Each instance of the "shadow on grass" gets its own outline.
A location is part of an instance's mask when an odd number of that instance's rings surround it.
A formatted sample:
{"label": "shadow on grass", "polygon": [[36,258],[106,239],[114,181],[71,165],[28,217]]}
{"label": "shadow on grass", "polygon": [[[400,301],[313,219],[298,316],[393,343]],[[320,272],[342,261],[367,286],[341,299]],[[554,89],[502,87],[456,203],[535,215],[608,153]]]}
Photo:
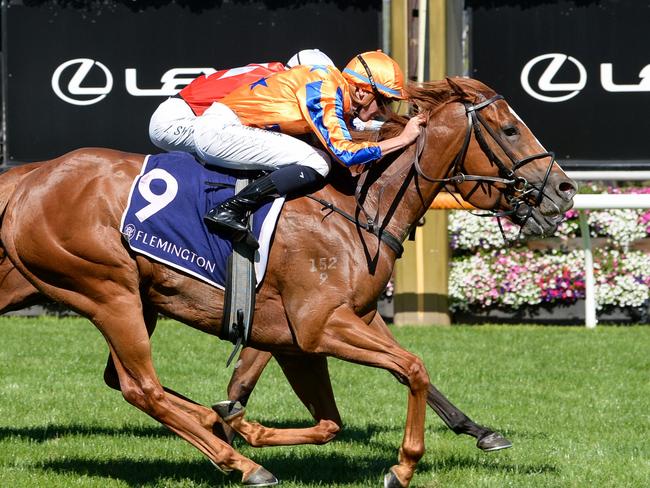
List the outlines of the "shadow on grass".
{"label": "shadow on grass", "polygon": [[25,438],[37,442],[44,442],[53,439],[64,437],[81,435],[84,436],[113,436],[117,437],[130,436],[158,438],[174,436],[175,435],[163,427],[136,426],[114,427],[104,426],[72,424],[74,425],[52,425],[28,427],[0,427],[0,440],[10,438]]}
{"label": "shadow on grass", "polygon": [[[240,486],[240,474],[235,472],[228,475],[221,474],[206,461],[181,462],[162,460],[146,460],[114,459],[107,461],[99,461],[82,458],[67,458],[65,459],[48,461],[37,467],[48,472],[69,475],[117,479],[133,487],[154,484],[164,485],[170,481],[189,483],[201,486]],[[318,484],[325,486],[336,484],[359,484],[365,481],[371,484],[379,484],[380,479],[390,466],[392,459],[387,456],[376,456],[360,455],[352,458],[339,454],[330,453],[326,455],[315,454],[296,460],[287,460],[285,455],[269,455],[263,465],[276,475],[281,481],[292,482],[299,485]]]}
{"label": "shadow on grass", "polygon": [[559,469],[554,465],[545,463],[539,464],[512,463],[504,462],[490,454],[473,456],[456,455],[455,454],[435,456],[429,463],[422,463],[418,466],[426,466],[435,472],[450,472],[460,470],[473,470],[479,472],[490,472],[513,473],[526,475],[539,474],[559,474]]}
{"label": "shadow on grass", "polygon": [[[27,439],[36,442],[44,442],[58,438],[80,436],[100,436],[117,437],[132,436],[146,438],[157,438],[174,437],[172,433],[162,426],[131,426],[115,427],[96,425],[71,424],[66,425],[53,425],[22,427],[0,427],[0,440],[15,438]],[[400,432],[402,428],[396,426],[392,427],[376,424],[369,424],[364,426],[346,425],[335,439],[340,442],[367,444],[371,442],[376,447],[389,450],[398,448],[398,443],[383,440],[379,438],[382,434]],[[315,425],[308,421],[267,421],[261,420],[261,424],[276,428],[305,428]],[[455,437],[445,426],[427,427],[426,436],[433,435],[437,436],[446,434]],[[239,448],[246,444],[243,439],[236,437],[234,447]],[[461,436],[465,438],[472,439],[468,436]]]}
{"label": "shadow on grass", "polygon": [[[380,436],[387,432],[399,432],[401,428],[375,424],[360,426],[352,425],[346,427],[337,438],[339,442],[363,446],[372,445],[373,450],[361,449],[352,454],[336,450],[320,451],[316,448],[295,458],[287,458],[286,450],[264,450],[264,455],[257,460],[281,479],[298,485],[311,484],[378,484],[394,461],[399,442],[392,442]],[[32,465],[34,469],[43,470],[55,473],[118,479],[133,487],[154,483],[164,485],[166,480],[189,481],[201,486],[238,486],[240,479],[236,473],[228,477],[218,472],[206,461],[201,460],[185,462],[162,459],[157,460],[116,458],[100,460],[79,456],[50,460]],[[557,467],[549,464],[529,464],[508,462],[502,458],[477,453],[473,455],[447,454],[440,452],[429,456],[418,465],[418,471],[449,472],[464,471],[512,473],[524,475],[558,473]],[[16,437],[38,442],[69,436],[136,436],[146,438],[160,438],[174,435],[161,426],[127,426],[119,427],[83,425],[72,424],[14,428],[0,427],[0,439]],[[307,421],[268,422],[276,427],[307,427],[313,425]],[[429,435],[448,432],[443,426],[427,428]],[[245,449],[246,453],[256,459],[256,450]],[[240,439],[235,448],[242,446]]]}
{"label": "shadow on grass", "polygon": [[[62,425],[53,425],[18,427],[0,427],[0,440],[11,438],[25,438],[37,442],[43,442],[57,438],[80,435],[87,436],[112,436],[117,437],[130,436],[158,438],[174,436],[175,435],[162,426],[130,426],[116,427],[96,425],[66,424]],[[390,428],[376,424],[371,424],[364,426],[346,426],[336,438],[342,441],[360,443],[366,443],[380,433],[402,431],[399,427]],[[276,428],[301,428],[312,427],[315,423],[306,421],[279,421],[270,422],[260,421],[264,425]],[[242,439],[237,439],[238,446],[245,443]]]}
{"label": "shadow on grass", "polygon": [[[135,460],[120,458],[107,461],[92,460],[84,458],[67,458],[59,460],[51,460],[33,467],[60,474],[70,474],[120,480],[130,486],[136,487],[154,483],[164,485],[165,481],[190,482],[200,486],[238,486],[240,481],[238,472],[227,476],[218,472],[206,461],[196,461],[184,462],[164,460]],[[392,463],[393,457],[387,454],[359,454],[352,457],[336,453],[316,453],[290,461],[281,453],[267,455],[264,466],[272,472],[281,480],[299,485],[314,484],[326,486],[334,484],[340,485],[366,483],[377,486]],[[494,472],[515,473],[523,475],[557,473],[558,469],[550,464],[530,465],[506,464],[467,456],[439,456],[433,463],[423,462],[418,465],[418,471],[450,472],[458,470],[473,470],[479,472]]]}
{"label": "shadow on grass", "polygon": [[210,467],[208,462],[195,461],[187,462],[160,460],[135,460],[120,458],[100,461],[83,458],[69,458],[48,461],[34,467],[52,473],[94,477],[120,480],[130,486],[137,487],[147,484],[160,483],[164,480],[190,481],[198,485],[213,486],[222,486],[222,483],[235,478],[229,478]]}

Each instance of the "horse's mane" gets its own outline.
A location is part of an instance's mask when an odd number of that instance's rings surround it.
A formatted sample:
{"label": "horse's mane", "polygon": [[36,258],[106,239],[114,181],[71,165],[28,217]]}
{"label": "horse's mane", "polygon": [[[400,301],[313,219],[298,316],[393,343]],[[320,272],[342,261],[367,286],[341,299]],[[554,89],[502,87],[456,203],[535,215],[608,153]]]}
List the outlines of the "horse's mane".
{"label": "horse's mane", "polygon": [[[479,97],[488,98],[494,95],[493,91],[481,82],[470,78],[455,78],[419,83],[409,83],[405,89],[407,102],[417,107],[418,111],[431,113],[441,106],[451,101],[457,101],[461,100],[475,103]],[[387,115],[387,119],[379,133],[378,139],[382,140],[397,136],[402,130],[409,118],[393,112]],[[361,140],[377,139],[377,134],[365,132],[354,132],[354,139]]]}

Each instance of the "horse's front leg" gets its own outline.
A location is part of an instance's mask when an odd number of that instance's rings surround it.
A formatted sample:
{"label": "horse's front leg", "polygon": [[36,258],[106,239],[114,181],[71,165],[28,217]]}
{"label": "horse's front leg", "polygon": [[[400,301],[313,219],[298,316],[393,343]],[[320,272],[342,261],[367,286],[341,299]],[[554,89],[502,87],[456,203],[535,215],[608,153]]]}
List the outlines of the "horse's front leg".
{"label": "horse's front leg", "polygon": [[317,323],[303,324],[296,328],[296,336],[301,349],[306,352],[329,355],[352,362],[387,370],[400,379],[409,389],[408,396],[407,417],[403,440],[399,452],[399,464],[392,467],[386,476],[384,483],[386,487],[407,487],[412,479],[416,465],[425,452],[424,428],[429,377],[423,362],[416,356],[402,348],[391,335],[377,334],[375,328],[370,327],[349,308],[345,306],[341,306],[331,313],[323,326]]}

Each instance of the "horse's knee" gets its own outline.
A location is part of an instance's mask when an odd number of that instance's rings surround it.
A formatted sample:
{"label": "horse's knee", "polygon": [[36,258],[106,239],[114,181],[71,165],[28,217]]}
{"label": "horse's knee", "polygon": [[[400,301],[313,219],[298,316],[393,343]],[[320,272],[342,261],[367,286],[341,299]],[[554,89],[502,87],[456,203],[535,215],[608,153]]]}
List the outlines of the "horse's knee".
{"label": "horse's knee", "polygon": [[129,403],[157,418],[160,416],[162,405],[165,397],[165,393],[163,389],[159,384],[149,381],[144,381],[139,384],[134,381],[128,381],[126,386],[123,381],[120,385],[123,397]]}
{"label": "horse's knee", "polygon": [[427,370],[424,364],[420,358],[414,357],[413,361],[409,365],[407,369],[408,383],[411,390],[417,391],[426,390],[430,382]]}

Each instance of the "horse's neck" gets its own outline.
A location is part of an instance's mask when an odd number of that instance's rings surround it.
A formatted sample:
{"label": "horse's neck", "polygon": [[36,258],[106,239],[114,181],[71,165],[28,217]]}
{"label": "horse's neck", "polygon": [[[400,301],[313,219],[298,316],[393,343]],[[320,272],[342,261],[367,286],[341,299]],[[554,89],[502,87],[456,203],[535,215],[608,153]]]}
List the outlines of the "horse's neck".
{"label": "horse's neck", "polygon": [[[416,145],[412,144],[396,157],[393,161],[367,190],[366,204],[368,209],[372,208],[374,213],[379,208],[379,223],[384,229],[402,240],[406,238],[415,223],[419,221],[429,208],[433,200],[441,187],[440,183],[432,183],[417,175],[413,163],[416,156]],[[444,177],[447,171],[448,164],[440,164],[430,176],[436,178]],[[420,155],[421,161],[425,158],[436,157],[428,152]]]}
{"label": "horse's neck", "polygon": [[[365,223],[366,216],[372,218],[375,225],[403,241],[408,235],[412,228],[426,212],[442,186],[440,183],[432,183],[417,175],[413,166],[416,150],[416,143],[396,154],[388,156],[370,167],[367,174],[359,177],[356,184],[349,179],[349,174],[340,178],[335,177],[332,182],[314,195],[331,203],[345,212],[358,218],[360,222]],[[420,156],[420,163],[427,175],[433,178],[442,178],[446,176],[453,159],[450,148],[458,146],[455,134],[449,141],[447,136],[436,137],[434,141],[429,130],[425,147]],[[355,185],[358,198],[363,208],[358,208],[355,196]],[[434,124],[446,124],[440,120],[434,120]]]}

